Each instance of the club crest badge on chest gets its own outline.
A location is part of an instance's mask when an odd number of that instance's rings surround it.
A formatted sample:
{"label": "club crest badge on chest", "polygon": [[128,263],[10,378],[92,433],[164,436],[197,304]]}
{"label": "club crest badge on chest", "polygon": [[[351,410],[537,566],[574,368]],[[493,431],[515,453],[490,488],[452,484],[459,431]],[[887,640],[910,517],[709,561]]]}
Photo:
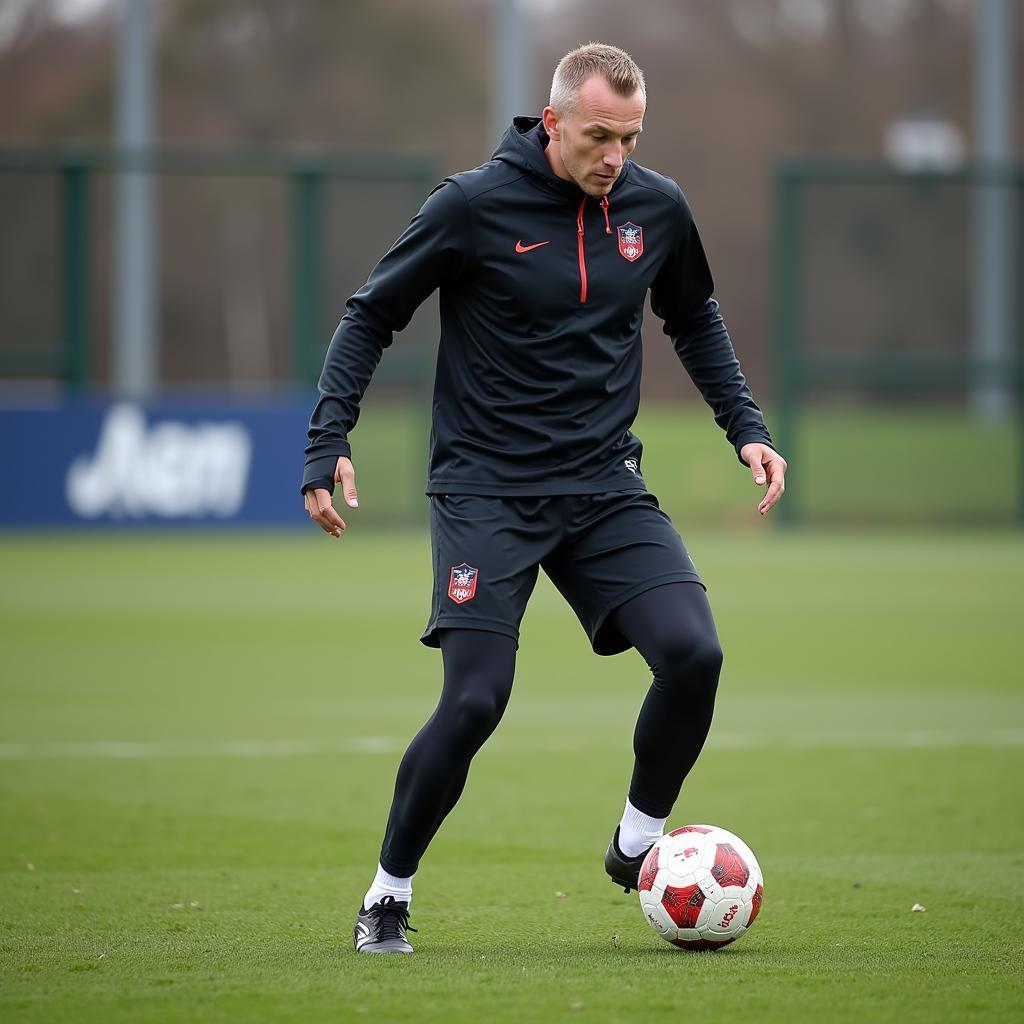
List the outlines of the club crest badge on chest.
{"label": "club crest badge on chest", "polygon": [[643,231],[642,227],[630,222],[617,227],[619,253],[630,262],[635,262],[643,253]]}

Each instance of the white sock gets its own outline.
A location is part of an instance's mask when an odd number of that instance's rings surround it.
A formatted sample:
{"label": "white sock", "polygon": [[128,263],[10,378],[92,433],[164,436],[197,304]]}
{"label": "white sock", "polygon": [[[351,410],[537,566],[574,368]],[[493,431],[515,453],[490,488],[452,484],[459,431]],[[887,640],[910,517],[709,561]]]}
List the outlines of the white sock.
{"label": "white sock", "polygon": [[634,857],[644,852],[662,836],[668,818],[652,818],[637,809],[627,800],[619,828],[618,847],[626,857]]}
{"label": "white sock", "polygon": [[413,876],[405,877],[390,875],[379,864],[375,877],[363,900],[363,908],[368,909],[387,895],[393,896],[396,901],[405,902],[411,906]]}

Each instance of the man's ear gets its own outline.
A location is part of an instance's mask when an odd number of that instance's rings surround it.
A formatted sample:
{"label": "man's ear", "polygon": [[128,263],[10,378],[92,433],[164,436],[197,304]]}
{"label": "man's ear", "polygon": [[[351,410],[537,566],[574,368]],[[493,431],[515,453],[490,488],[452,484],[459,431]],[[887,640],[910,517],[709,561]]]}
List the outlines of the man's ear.
{"label": "man's ear", "polygon": [[544,108],[542,115],[542,119],[545,130],[550,139],[556,141],[560,141],[560,120],[558,115],[553,108],[549,106]]}

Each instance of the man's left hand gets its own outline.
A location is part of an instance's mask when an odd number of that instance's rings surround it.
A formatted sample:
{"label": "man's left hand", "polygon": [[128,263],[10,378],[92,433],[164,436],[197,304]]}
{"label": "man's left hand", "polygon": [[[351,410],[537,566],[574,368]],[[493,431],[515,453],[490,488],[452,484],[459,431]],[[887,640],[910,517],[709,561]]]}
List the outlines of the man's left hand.
{"label": "man's left hand", "polygon": [[740,457],[751,468],[755,485],[761,486],[768,485],[768,489],[758,507],[759,514],[763,516],[779,501],[785,489],[784,479],[787,466],[786,461],[767,444],[752,442],[744,445],[740,451]]}

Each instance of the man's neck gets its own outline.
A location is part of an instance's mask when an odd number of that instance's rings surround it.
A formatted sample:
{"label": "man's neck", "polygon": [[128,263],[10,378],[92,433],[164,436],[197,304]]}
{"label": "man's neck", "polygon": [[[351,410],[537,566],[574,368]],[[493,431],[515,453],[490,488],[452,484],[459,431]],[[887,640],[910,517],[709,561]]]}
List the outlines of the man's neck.
{"label": "man's neck", "polygon": [[560,155],[560,147],[558,142],[549,138],[547,145],[544,150],[545,157],[554,174],[561,179],[568,181],[572,181],[571,177],[567,171]]}

